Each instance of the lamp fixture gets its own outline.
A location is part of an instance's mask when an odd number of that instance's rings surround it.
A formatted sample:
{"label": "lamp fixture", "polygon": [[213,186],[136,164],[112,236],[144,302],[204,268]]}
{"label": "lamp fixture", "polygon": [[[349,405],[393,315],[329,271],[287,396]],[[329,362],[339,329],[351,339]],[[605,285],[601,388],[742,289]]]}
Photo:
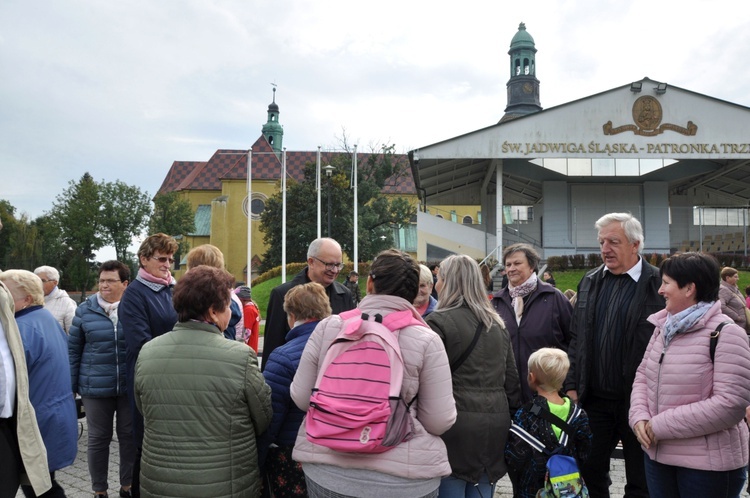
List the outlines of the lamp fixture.
{"label": "lamp fixture", "polygon": [[641,92],[642,88],[642,82],[638,81],[640,82],[635,82],[631,83],[630,90],[635,93]]}
{"label": "lamp fixture", "polygon": [[667,84],[665,83],[659,83],[657,87],[654,88],[656,94],[662,94],[666,93],[667,89]]}
{"label": "lamp fixture", "polygon": [[329,164],[323,167],[322,168],[322,169],[327,177],[331,177],[333,172],[336,168]]}

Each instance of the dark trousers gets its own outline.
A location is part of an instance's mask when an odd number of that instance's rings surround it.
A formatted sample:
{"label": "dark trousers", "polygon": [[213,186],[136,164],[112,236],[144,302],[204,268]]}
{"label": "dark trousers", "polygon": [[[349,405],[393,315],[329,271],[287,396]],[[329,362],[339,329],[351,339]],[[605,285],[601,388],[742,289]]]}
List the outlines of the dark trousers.
{"label": "dark trousers", "polygon": [[629,399],[612,400],[588,396],[583,406],[588,416],[593,439],[591,452],[587,460],[581,467],[581,472],[590,494],[590,498],[609,498],[609,486],[611,482],[609,477],[610,457],[618,442],[622,440],[626,472],[626,481],[624,498],[649,498],[645,475],[644,462],[644,453],[634,434],[628,425]]}
{"label": "dark trousers", "polygon": [[40,495],[35,494],[32,487],[28,485],[23,485],[21,486],[23,493],[26,498],[67,498],[63,489],[55,479],[55,473],[51,472],[50,474],[52,485],[51,489],[44,493]]}
{"label": "dark trousers", "polygon": [[19,451],[18,443],[15,431],[15,420],[12,418],[0,418],[0,498],[15,498],[20,482],[20,477],[23,467]]}
{"label": "dark trousers", "polygon": [[132,485],[130,489],[132,498],[140,498],[140,472],[142,453],[142,448],[137,446],[135,458],[132,470]]}
{"label": "dark trousers", "polygon": [[645,454],[645,470],[651,493],[654,498],[674,498],[702,496],[716,498],[735,498],[740,496],[746,479],[746,468],[742,467],[734,470],[724,471],[709,471],[666,465],[653,461]]}
{"label": "dark trousers", "polygon": [[135,458],[135,446],[132,435],[132,414],[126,395],[114,397],[83,397],[83,402],[86,412],[88,427],[88,447],[87,451],[89,472],[91,477],[93,492],[105,492],[108,488],[108,469],[110,449],[113,433],[113,423],[116,415],[116,425],[119,442],[119,465],[120,487],[131,486],[133,465]]}

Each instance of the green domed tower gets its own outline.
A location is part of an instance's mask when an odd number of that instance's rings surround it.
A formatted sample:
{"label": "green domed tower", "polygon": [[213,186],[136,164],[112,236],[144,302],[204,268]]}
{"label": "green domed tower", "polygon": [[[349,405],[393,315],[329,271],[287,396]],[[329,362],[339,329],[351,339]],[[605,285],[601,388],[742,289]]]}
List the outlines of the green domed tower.
{"label": "green domed tower", "polygon": [[273,101],[268,107],[268,118],[267,123],[262,126],[262,133],[273,149],[278,154],[280,154],[282,150],[283,138],[283,128],[279,121],[279,107],[275,102],[275,95],[276,89],[274,86],[273,91]]}
{"label": "green domed tower", "polygon": [[518,31],[512,39],[509,52],[510,58],[510,78],[507,84],[507,106],[501,122],[517,117],[542,110],[539,95],[540,82],[536,77],[536,67],[535,58],[536,50],[533,37],[527,31],[523,21],[519,26]]}

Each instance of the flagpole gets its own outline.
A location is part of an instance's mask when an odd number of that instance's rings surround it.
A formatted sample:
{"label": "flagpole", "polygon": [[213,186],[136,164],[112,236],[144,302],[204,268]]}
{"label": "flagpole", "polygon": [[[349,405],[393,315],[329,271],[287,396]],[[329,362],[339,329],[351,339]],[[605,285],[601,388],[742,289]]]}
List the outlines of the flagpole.
{"label": "flagpole", "polygon": [[354,210],[353,229],[353,270],[358,273],[358,173],[357,150],[357,144],[354,145],[353,170],[353,205]]}
{"label": "flagpole", "polygon": [[320,179],[321,181],[321,146],[318,146],[317,150],[316,173],[315,188],[317,192],[317,238],[321,238],[321,196]]}
{"label": "flagpole", "polygon": [[287,203],[286,199],[287,191],[287,177],[286,154],[286,148],[283,148],[282,153],[282,176],[281,180],[282,196],[282,230],[281,279],[282,284],[286,282],[286,235]]}
{"label": "flagpole", "polygon": [[253,158],[253,148],[247,150],[247,283],[248,288],[252,286],[253,276],[253,250],[252,246],[253,242],[253,219],[252,206],[253,202],[252,198],[253,188],[252,170]]}

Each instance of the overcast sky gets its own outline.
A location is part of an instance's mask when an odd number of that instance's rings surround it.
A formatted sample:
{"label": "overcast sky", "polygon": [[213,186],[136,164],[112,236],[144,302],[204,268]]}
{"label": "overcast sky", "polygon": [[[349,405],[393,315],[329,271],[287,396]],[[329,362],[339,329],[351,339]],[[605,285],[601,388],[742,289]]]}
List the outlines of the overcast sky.
{"label": "overcast sky", "polygon": [[88,170],[97,181],[118,179],[155,194],[174,160],[207,161],[217,148],[247,149],[260,135],[275,82],[287,150],[314,150],[317,146],[334,147],[343,133],[362,150],[376,144],[394,143],[400,153],[496,123],[503,116],[509,70],[508,44],[523,21],[536,43],[542,106],[548,108],[647,77],[750,107],[750,4],[747,0],[635,1],[572,0],[508,2],[499,0],[423,1],[279,0],[275,1],[141,0],[1,0],[0,5],[0,196],[33,218],[50,209],[57,194]]}

